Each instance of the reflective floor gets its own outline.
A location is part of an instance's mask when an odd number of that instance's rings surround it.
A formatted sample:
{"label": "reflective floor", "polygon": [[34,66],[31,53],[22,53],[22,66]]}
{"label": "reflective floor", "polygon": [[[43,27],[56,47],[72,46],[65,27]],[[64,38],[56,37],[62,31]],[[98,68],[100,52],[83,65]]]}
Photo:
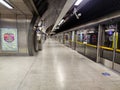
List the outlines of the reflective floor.
{"label": "reflective floor", "polygon": [[[79,54],[75,51],[61,44],[56,41],[49,39],[44,43],[44,45],[43,49],[37,56],[31,57],[16,57],[0,57],[0,90],[120,90],[120,75],[119,75],[111,70],[99,64],[95,63],[94,62]],[[101,74],[106,72],[109,75],[105,74]]]}

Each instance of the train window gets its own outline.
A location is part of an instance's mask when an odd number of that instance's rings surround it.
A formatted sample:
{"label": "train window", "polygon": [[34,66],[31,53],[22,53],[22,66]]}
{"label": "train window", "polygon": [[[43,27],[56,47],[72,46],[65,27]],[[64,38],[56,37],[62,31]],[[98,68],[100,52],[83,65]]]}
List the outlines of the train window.
{"label": "train window", "polygon": [[84,38],[84,34],[82,32],[80,35],[80,41],[83,42]]}
{"label": "train window", "polygon": [[70,33],[66,33],[65,36],[65,40],[68,41],[70,40]]}
{"label": "train window", "polygon": [[77,34],[77,41],[80,41],[79,36],[80,38],[80,34]]}
{"label": "train window", "polygon": [[83,42],[84,37],[84,33],[83,32],[79,32],[78,30],[77,35],[77,41]]}
{"label": "train window", "polygon": [[79,40],[79,31],[77,31],[77,35],[76,36],[78,42]]}
{"label": "train window", "polygon": [[81,32],[79,35],[79,41],[82,42],[83,42],[84,36],[85,35]]}
{"label": "train window", "polygon": [[97,45],[98,33],[97,31],[99,30],[90,30],[89,32],[88,30],[87,37],[87,42],[88,44]]}
{"label": "train window", "polygon": [[[115,33],[116,25],[106,25],[104,29],[103,36],[103,45],[107,47],[114,48],[114,38],[116,34]],[[116,39],[117,39],[117,38],[116,37]]]}
{"label": "train window", "polygon": [[107,29],[109,30],[105,30],[105,40],[104,45],[108,47],[112,47],[113,41],[113,37],[114,29]]}
{"label": "train window", "polygon": [[97,33],[88,33],[87,36],[87,43],[90,44],[97,45]]}
{"label": "train window", "polygon": [[68,40],[68,35],[65,35],[65,40]]}
{"label": "train window", "polygon": [[77,36],[76,37],[78,42],[79,40],[79,31],[77,31]]}

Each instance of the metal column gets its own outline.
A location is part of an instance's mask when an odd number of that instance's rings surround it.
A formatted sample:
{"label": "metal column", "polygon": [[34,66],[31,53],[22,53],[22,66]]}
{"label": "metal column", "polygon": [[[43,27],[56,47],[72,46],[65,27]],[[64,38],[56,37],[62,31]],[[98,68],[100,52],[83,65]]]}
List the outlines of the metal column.
{"label": "metal column", "polygon": [[115,58],[116,54],[116,47],[117,49],[116,44],[117,46],[116,39],[117,30],[117,26],[116,24],[115,32],[115,36],[112,37],[114,37],[113,41],[115,41],[114,44],[113,50],[114,48],[113,53],[113,60],[112,65],[112,69],[114,69]]}
{"label": "metal column", "polygon": [[97,58],[96,62],[99,63],[100,61],[100,52],[101,40],[102,32],[103,28],[102,30],[102,25],[99,25],[98,30],[98,37],[97,50]]}

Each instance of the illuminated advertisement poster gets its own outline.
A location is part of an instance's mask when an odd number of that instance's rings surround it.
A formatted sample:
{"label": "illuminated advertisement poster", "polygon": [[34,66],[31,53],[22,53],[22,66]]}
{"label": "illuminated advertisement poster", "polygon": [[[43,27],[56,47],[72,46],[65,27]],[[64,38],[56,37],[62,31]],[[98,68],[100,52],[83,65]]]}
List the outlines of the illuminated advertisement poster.
{"label": "illuminated advertisement poster", "polygon": [[6,28],[2,28],[1,31],[1,35],[2,49],[4,51],[17,51],[18,50],[17,39],[17,29],[13,28],[10,29]]}

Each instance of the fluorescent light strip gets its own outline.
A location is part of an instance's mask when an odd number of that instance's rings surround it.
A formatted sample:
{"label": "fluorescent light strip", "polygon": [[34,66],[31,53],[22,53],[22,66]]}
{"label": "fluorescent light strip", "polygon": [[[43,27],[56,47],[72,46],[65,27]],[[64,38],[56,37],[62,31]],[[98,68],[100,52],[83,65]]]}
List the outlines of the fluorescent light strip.
{"label": "fluorescent light strip", "polygon": [[64,19],[62,19],[58,25],[61,25],[64,21]]}
{"label": "fluorescent light strip", "polygon": [[13,9],[13,7],[6,2],[7,1],[1,0],[0,1],[0,3],[10,9]]}
{"label": "fluorescent light strip", "polygon": [[77,6],[84,0],[77,0],[74,5]]}

